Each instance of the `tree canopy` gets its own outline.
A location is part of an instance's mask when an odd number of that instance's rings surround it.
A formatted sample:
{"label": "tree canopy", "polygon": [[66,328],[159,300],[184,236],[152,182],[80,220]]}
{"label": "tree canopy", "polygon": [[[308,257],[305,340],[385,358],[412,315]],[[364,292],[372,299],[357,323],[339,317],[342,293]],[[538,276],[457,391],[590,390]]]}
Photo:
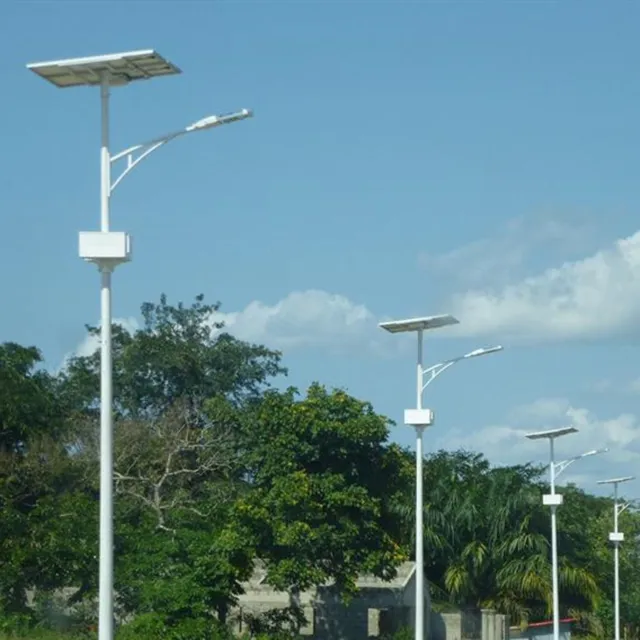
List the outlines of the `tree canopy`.
{"label": "tree canopy", "polygon": [[[208,305],[200,295],[190,305],[172,304],[163,295],[158,302],[141,305],[142,326],[132,332],[114,324],[115,536],[117,607],[126,624],[119,630],[122,638],[220,637],[230,611],[258,559],[265,565],[267,583],[293,594],[330,581],[346,601],[356,592],[356,576],[366,572],[387,580],[403,561],[412,558],[414,545],[414,456],[389,440],[392,421],[376,412],[372,404],[317,382],[303,391],[281,385],[286,372],[280,352],[236,339],[216,320],[219,304]],[[0,347],[0,621],[53,622],[28,601],[47,602],[58,592],[77,607],[86,606],[90,619],[97,587],[99,469],[99,352],[70,358],[60,372],[46,372],[39,349],[5,342]],[[440,451],[425,457],[424,531],[426,572],[435,606],[491,607],[508,614],[514,624],[548,618],[551,605],[548,510],[540,503],[546,489],[543,468],[530,465],[494,467],[478,452]],[[612,629],[613,563],[607,540],[613,513],[612,501],[571,486],[564,487],[565,501],[558,518],[562,615],[578,617],[584,634],[604,638]],[[627,539],[621,549],[622,617],[633,628],[640,626],[640,516],[630,508],[620,518]]]}

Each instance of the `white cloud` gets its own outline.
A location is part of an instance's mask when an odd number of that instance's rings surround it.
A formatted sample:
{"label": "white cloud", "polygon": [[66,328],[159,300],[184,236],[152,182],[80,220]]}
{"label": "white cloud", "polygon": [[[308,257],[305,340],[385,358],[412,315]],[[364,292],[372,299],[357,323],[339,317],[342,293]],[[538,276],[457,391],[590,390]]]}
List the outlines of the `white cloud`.
{"label": "white cloud", "polygon": [[[363,346],[380,352],[383,344],[377,339],[380,334],[375,317],[365,305],[353,302],[344,296],[319,290],[309,290],[294,292],[272,305],[257,301],[250,302],[243,310],[226,313],[216,313],[211,318],[211,323],[224,322],[224,330],[242,340],[264,344],[270,347],[289,351],[296,348],[311,347],[340,350],[353,346]],[[87,335],[71,353],[78,356],[91,355],[99,347],[99,338]],[[139,326],[135,318],[113,320],[132,332]],[[70,354],[63,359],[62,367],[69,360]]]}
{"label": "white cloud", "polygon": [[590,230],[584,223],[578,224],[572,221],[536,216],[535,218],[519,217],[511,220],[496,233],[442,253],[424,253],[419,256],[419,264],[426,269],[437,272],[441,276],[467,285],[476,286],[489,283],[493,286],[506,284],[532,266],[537,264],[541,256],[548,260],[557,257],[559,251],[566,256],[585,246]]}
{"label": "white cloud", "polygon": [[584,259],[565,263],[558,267],[546,269],[539,274],[499,288],[486,288],[470,290],[453,296],[450,303],[451,310],[462,322],[451,334],[474,336],[497,335],[510,339],[570,339],[606,337],[634,330],[640,320],[640,230],[629,237],[616,241],[612,246]]}
{"label": "white cloud", "polygon": [[615,388],[613,381],[607,378],[603,378],[598,380],[589,386],[590,390],[599,393],[605,393],[610,391]]}
{"label": "white cloud", "polygon": [[614,378],[602,378],[586,386],[589,391],[610,395],[614,394],[619,395],[640,395],[640,378],[629,380],[622,380]]}
{"label": "white cloud", "polygon": [[636,394],[640,394],[640,378],[638,378],[634,380],[629,384],[629,391],[632,393]]}
{"label": "white cloud", "polygon": [[[100,341],[99,336],[87,335],[77,347],[74,352],[75,355],[81,357],[92,355],[100,346]],[[138,321],[134,318],[113,318],[113,324],[119,325],[129,332],[135,331],[138,327]]]}
{"label": "white cloud", "polygon": [[[574,407],[568,400],[560,398],[544,398],[512,410],[505,425],[492,425],[468,434],[453,430],[441,439],[439,446],[449,449],[465,448],[482,452],[495,464],[513,464],[531,462],[546,463],[549,455],[547,442],[529,440],[525,437],[527,433],[566,426],[576,426],[578,433],[565,436],[556,440],[556,460],[569,458],[593,449],[608,448],[608,453],[578,463],[570,470],[590,479],[591,484],[604,475],[623,475],[636,469],[640,464],[640,419],[635,414],[625,413],[603,419],[587,409]],[[565,480],[575,481],[578,476],[567,473]]]}
{"label": "white cloud", "polygon": [[293,292],[272,306],[256,300],[250,303],[240,312],[218,313],[211,319],[216,322],[223,321],[227,331],[240,339],[265,344],[273,348],[290,349],[304,347],[323,347],[338,348],[356,343],[373,345],[377,343],[376,336],[377,328],[376,319],[372,313],[365,305],[353,302],[345,296],[318,290],[308,290],[299,292]]}
{"label": "white cloud", "polygon": [[570,404],[568,400],[564,398],[542,398],[526,405],[522,405],[511,410],[508,417],[510,422],[523,425],[535,423],[547,423],[550,421],[554,421],[561,417],[565,416],[570,408]]}
{"label": "white cloud", "polygon": [[[87,334],[73,350],[64,356],[58,368],[58,371],[62,370],[67,364],[72,357],[84,357],[92,355],[100,346],[100,337]],[[139,326],[138,321],[132,317],[127,318],[114,318],[113,323],[121,326],[129,332],[135,331]]]}

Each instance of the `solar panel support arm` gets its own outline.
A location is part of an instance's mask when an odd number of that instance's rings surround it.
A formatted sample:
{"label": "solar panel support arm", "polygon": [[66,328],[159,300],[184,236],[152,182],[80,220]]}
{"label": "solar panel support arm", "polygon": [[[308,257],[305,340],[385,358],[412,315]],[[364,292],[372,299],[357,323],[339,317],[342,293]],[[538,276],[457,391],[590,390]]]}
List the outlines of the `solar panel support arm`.
{"label": "solar panel support arm", "polygon": [[249,109],[243,109],[229,114],[207,116],[182,129],[151,140],[144,143],[135,145],[111,156],[110,161],[111,165],[126,157],[126,167],[110,186],[110,193],[112,193],[121,181],[143,160],[155,151],[170,141],[188,134],[209,129],[243,120],[253,116],[253,111]]}
{"label": "solar panel support arm", "polygon": [[168,142],[190,132],[185,129],[180,131],[165,135],[163,137],[154,139],[148,142],[132,146],[112,156],[110,160],[112,165],[121,159],[126,158],[126,167],[112,183],[110,187],[111,194],[120,183],[139,163]]}

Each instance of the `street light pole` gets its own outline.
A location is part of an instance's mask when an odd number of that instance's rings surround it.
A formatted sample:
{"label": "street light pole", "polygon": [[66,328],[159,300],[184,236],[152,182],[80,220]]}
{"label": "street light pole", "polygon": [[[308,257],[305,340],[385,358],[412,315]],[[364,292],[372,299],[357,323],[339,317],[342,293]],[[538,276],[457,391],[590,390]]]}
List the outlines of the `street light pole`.
{"label": "street light pole", "polygon": [[[112,156],[109,147],[109,104],[111,87],[125,85],[135,81],[182,73],[179,69],[152,50],[123,53],[29,64],[28,68],[59,88],[82,86],[99,86],[101,102],[100,199],[100,232],[80,232],[79,243],[80,257],[97,265],[101,277],[100,414],[100,519],[99,544],[99,640],[112,640],[114,626],[113,471],[112,308],[112,274],[117,265],[131,260],[131,238],[127,233],[110,231],[110,204],[111,194],[125,176],[141,161],[166,143],[183,135],[238,121],[253,116],[249,109],[221,116],[214,115],[203,118],[183,129],[132,147]],[[128,164],[114,182],[111,178],[111,165],[125,157]]]}
{"label": "street light pole", "polygon": [[[427,424],[415,424],[416,440],[416,473],[415,522],[416,533],[415,548],[415,557],[416,567],[415,578],[416,600],[415,620],[416,640],[422,640],[424,632],[424,547],[423,524],[423,434]],[[418,342],[417,365],[417,384],[416,407],[418,412],[422,412],[423,378],[423,329],[419,329],[417,333]],[[430,417],[427,421],[432,421],[434,417]]]}
{"label": "street light pole", "polygon": [[[111,277],[116,264],[107,259],[97,262],[101,277],[101,366],[100,389],[100,512],[99,569],[99,640],[109,640],[113,638],[114,611],[113,602],[113,569],[114,563],[113,540],[113,442],[112,405],[112,310]],[[110,194],[111,188],[109,142],[109,105],[110,89],[108,72],[103,72],[100,88],[101,106],[101,233],[108,234],[110,230]]]}
{"label": "street light pole", "polygon": [[552,558],[552,587],[553,609],[553,624],[554,640],[559,640],[559,590],[558,567],[557,528],[557,508],[562,502],[562,496],[558,496],[555,491],[555,485],[556,469],[554,451],[554,438],[549,438],[550,450],[550,462],[549,466],[550,480],[550,493],[546,498],[551,511],[551,536]]}
{"label": "street light pole", "polygon": [[614,600],[615,622],[615,640],[620,640],[620,607],[619,578],[619,555],[620,533],[618,527],[619,520],[618,499],[618,483],[614,484],[614,527],[613,536],[610,534],[614,547]]}
{"label": "street light pole", "polygon": [[622,483],[634,480],[634,475],[601,481],[597,484],[612,484],[614,489],[614,530],[609,535],[609,539],[612,543],[614,547],[614,612],[615,640],[620,640],[620,590],[619,567],[619,549],[620,543],[624,541],[624,533],[619,531],[619,516],[625,509],[629,507],[629,503],[623,504],[619,504],[618,486]]}
{"label": "street light pole", "polygon": [[[501,346],[475,350],[462,356],[423,369],[423,335],[425,330],[457,324],[459,320],[449,315],[427,317],[380,323],[380,327],[392,333],[417,332],[416,408],[404,410],[404,421],[406,425],[414,427],[416,434],[416,467],[415,528],[415,640],[425,640],[424,584],[423,481],[423,431],[434,423],[434,415],[431,410],[423,408],[423,394],[427,386],[440,374],[454,364],[463,360],[503,350]],[[430,376],[425,383],[425,375]]]}
{"label": "street light pole", "polygon": [[543,439],[549,439],[550,453],[549,471],[550,483],[550,493],[543,495],[543,504],[550,507],[551,513],[551,553],[552,575],[553,640],[560,640],[560,624],[558,551],[557,538],[557,507],[563,504],[563,496],[556,493],[556,481],[558,476],[568,467],[576,461],[586,457],[605,452],[609,449],[592,450],[560,462],[555,463],[555,440],[559,437],[578,432],[574,426],[525,434],[527,438],[532,440]]}

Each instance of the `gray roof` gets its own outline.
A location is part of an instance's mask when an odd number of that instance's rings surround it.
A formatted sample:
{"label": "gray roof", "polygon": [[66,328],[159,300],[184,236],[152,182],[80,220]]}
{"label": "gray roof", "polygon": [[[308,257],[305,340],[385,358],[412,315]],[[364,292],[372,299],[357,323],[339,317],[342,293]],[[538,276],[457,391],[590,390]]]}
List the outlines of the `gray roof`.
{"label": "gray roof", "polygon": [[[359,589],[378,589],[382,588],[397,589],[405,588],[414,573],[415,566],[415,562],[405,562],[397,567],[397,575],[389,581],[385,581],[372,575],[363,575],[357,578],[356,584]],[[256,560],[254,563],[254,569],[252,575],[249,580],[242,584],[246,587],[266,586],[266,580],[267,572],[264,560]]]}

